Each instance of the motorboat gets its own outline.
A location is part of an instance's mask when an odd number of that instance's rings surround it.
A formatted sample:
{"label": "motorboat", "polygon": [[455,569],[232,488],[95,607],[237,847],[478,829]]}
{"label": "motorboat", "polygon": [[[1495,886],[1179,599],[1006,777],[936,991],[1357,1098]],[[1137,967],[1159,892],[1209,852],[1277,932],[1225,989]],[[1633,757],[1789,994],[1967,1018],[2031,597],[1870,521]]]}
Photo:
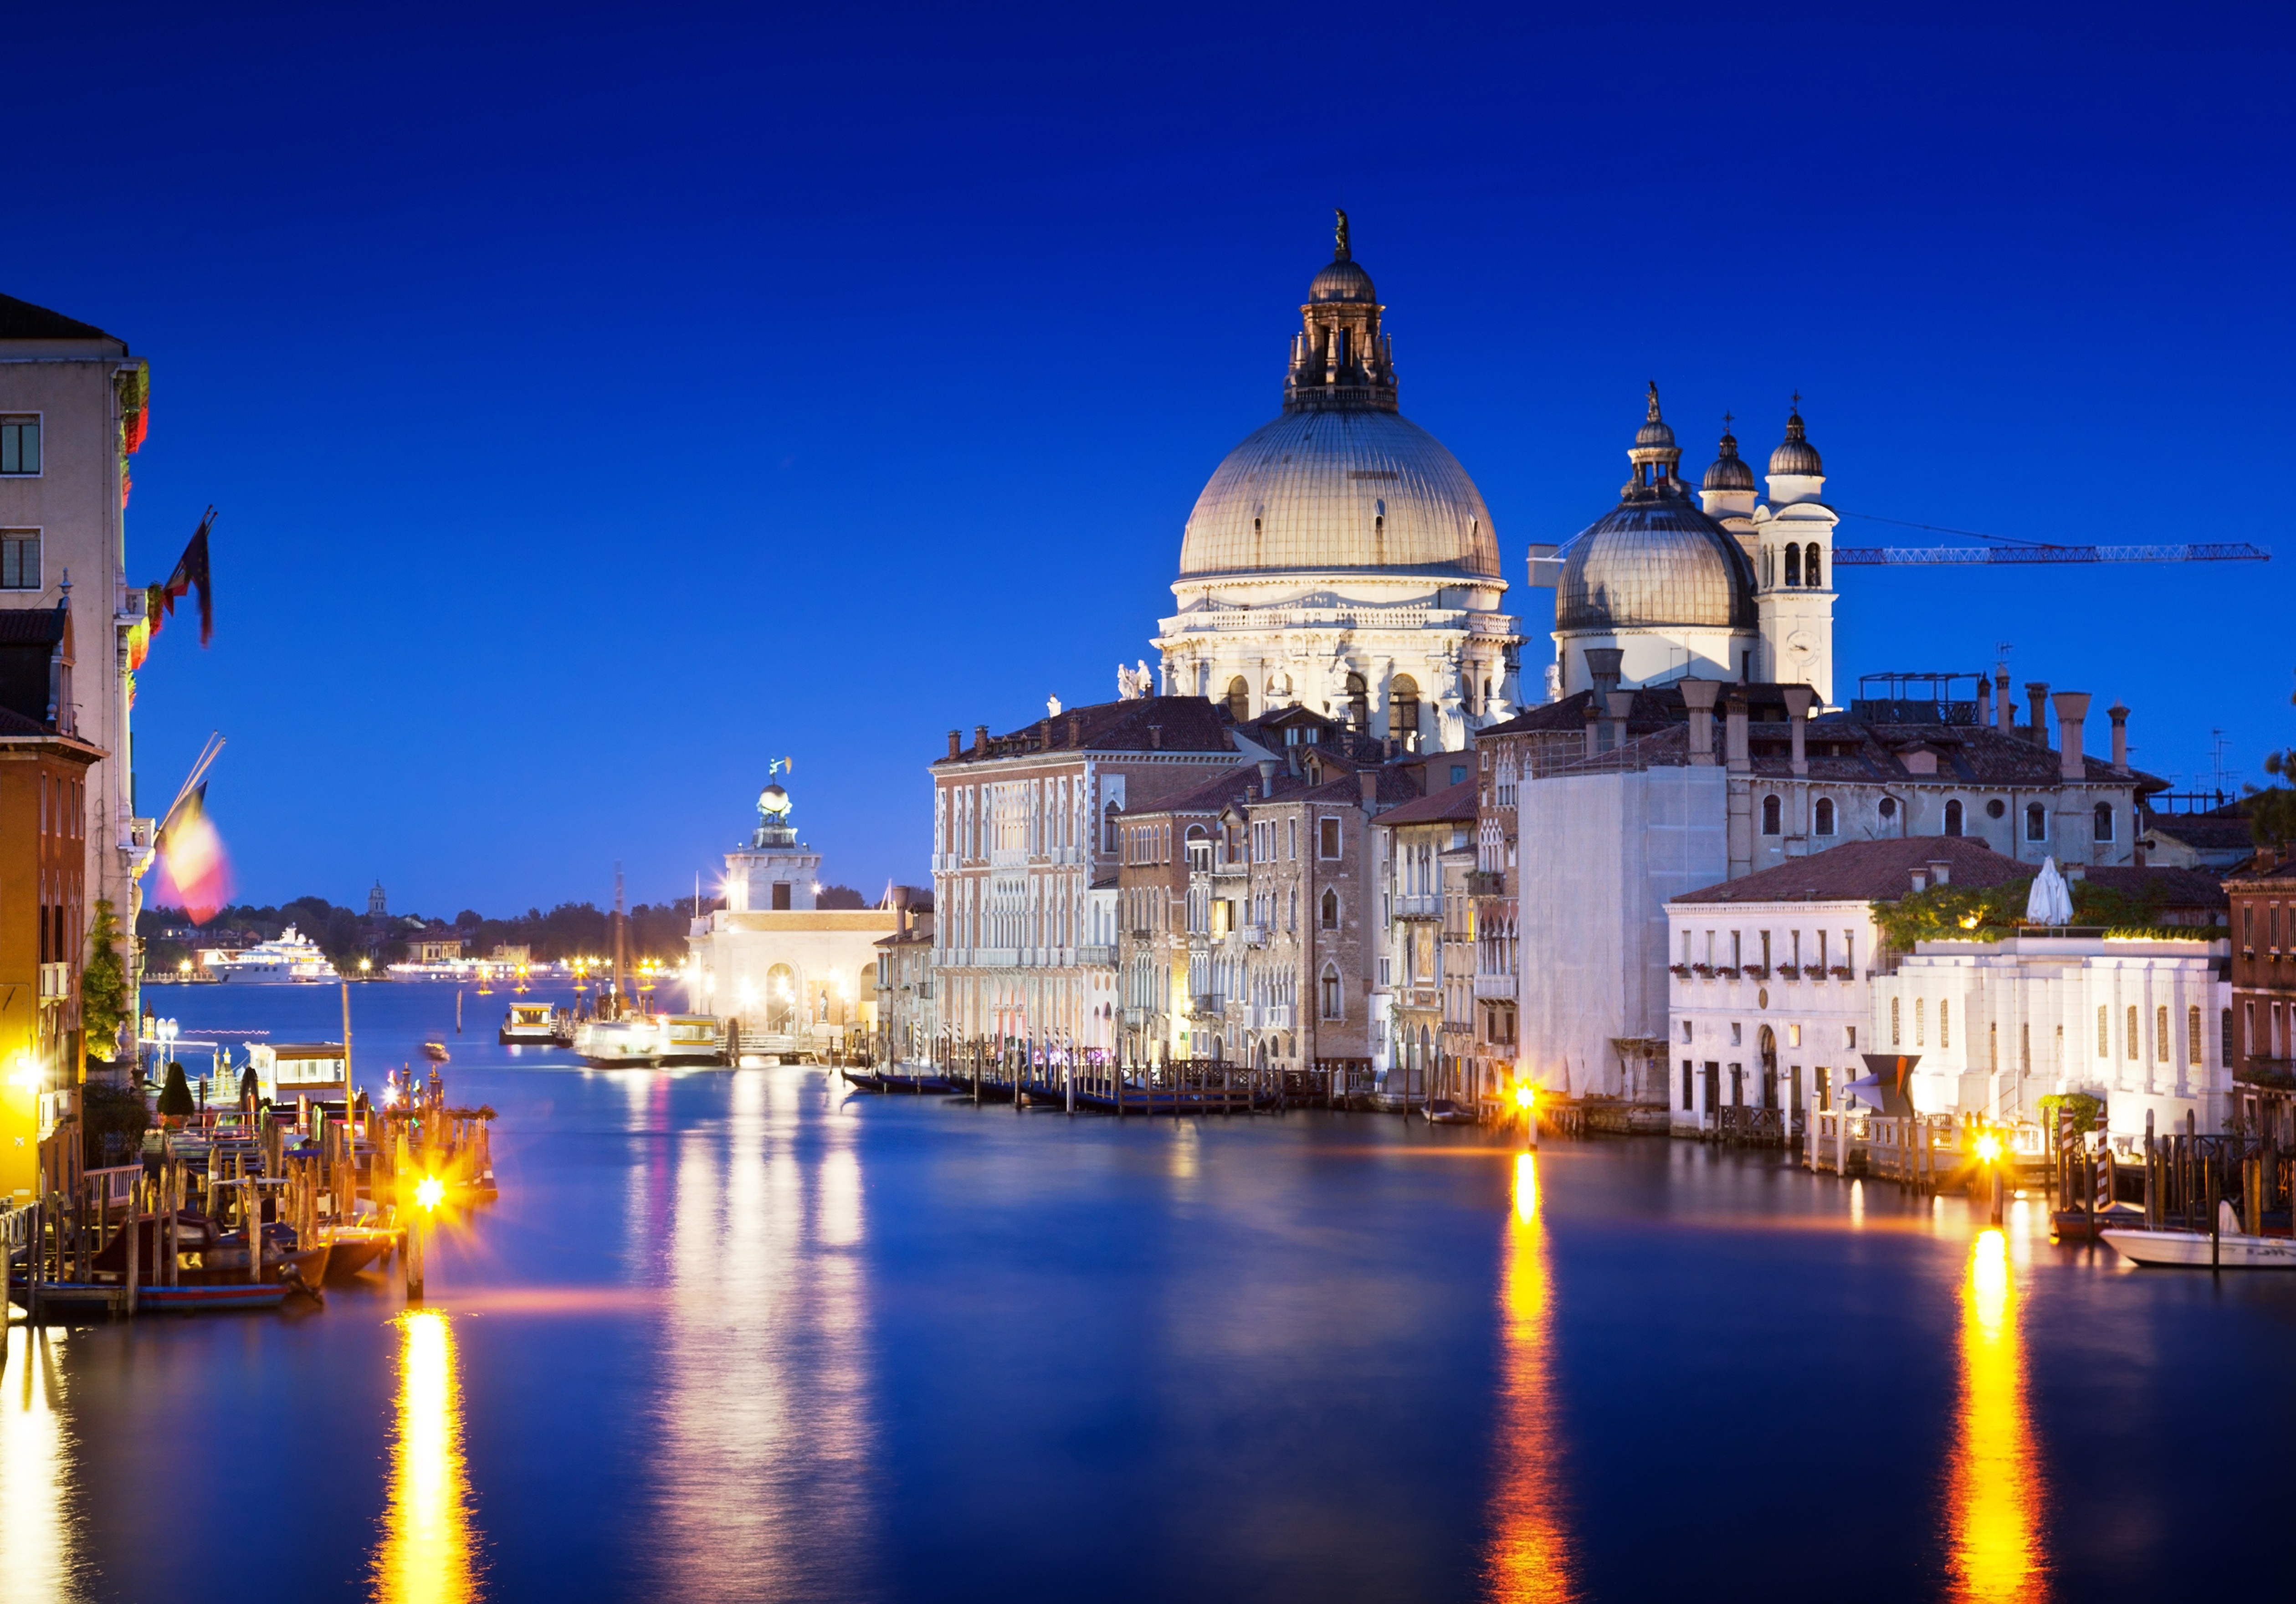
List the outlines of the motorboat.
{"label": "motorboat", "polygon": [[290,925],[280,937],[236,951],[212,949],[203,953],[202,967],[206,972],[226,983],[277,984],[328,983],[340,978],[320,948]]}
{"label": "motorboat", "polygon": [[2296,1238],[2250,1235],[2240,1230],[2241,1222],[2228,1202],[2218,1202],[2218,1231],[2214,1235],[2187,1229],[2161,1228],[2109,1229],[2101,1233],[2103,1240],[2132,1263],[2144,1266],[2296,1270]]}
{"label": "motorboat", "polygon": [[425,1041],[421,1045],[421,1049],[426,1058],[434,1063],[444,1063],[449,1060],[449,1052],[445,1044],[438,1041]]}
{"label": "motorboat", "polygon": [[1472,1124],[1477,1123],[1477,1115],[1472,1109],[1462,1107],[1449,1098],[1431,1098],[1424,1104],[1423,1110],[1424,1116],[1430,1123],[1442,1124]]}

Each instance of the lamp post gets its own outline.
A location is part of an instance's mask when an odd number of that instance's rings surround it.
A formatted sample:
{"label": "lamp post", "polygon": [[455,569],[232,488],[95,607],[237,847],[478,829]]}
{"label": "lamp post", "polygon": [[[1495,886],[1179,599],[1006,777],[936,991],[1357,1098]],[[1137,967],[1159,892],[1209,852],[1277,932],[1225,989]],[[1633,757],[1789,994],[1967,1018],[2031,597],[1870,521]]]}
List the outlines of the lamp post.
{"label": "lamp post", "polygon": [[1529,1081],[1519,1081],[1514,1092],[1515,1100],[1523,1122],[1526,1150],[1537,1149],[1538,1140],[1535,1088]]}
{"label": "lamp post", "polygon": [[1977,1145],[1979,1156],[1989,1172],[1990,1180],[1989,1189],[1990,1203],[1989,1223],[1996,1228],[2004,1222],[2005,1180],[2001,1164],[2003,1147],[1998,1136],[1989,1131],[1980,1137]]}
{"label": "lamp post", "polygon": [[180,1032],[176,1019],[169,1017],[159,1019],[155,1024],[154,1032],[160,1043],[160,1068],[163,1079],[166,1066],[172,1059],[172,1047]]}

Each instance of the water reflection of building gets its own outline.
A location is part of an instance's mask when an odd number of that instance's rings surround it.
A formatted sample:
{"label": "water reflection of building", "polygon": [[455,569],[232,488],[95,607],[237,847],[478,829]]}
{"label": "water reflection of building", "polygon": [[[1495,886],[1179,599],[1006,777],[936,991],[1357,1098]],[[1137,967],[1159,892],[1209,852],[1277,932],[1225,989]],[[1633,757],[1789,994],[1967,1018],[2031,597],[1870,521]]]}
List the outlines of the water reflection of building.
{"label": "water reflection of building", "polygon": [[383,1534],[370,1564],[373,1597],[381,1604],[455,1604],[480,1597],[481,1577],[463,1439],[463,1405],[454,1331],[447,1313],[416,1307],[399,1315],[399,1378]]}
{"label": "water reflection of building", "polygon": [[1961,1290],[1961,1392],[1947,1492],[1952,1596],[1962,1600],[2014,1600],[2039,1596],[2046,1566],[2042,1543],[2044,1487],[2030,1420],[2019,1300],[2004,1231],[1993,1228],[1973,1240]]}
{"label": "water reflection of building", "polygon": [[816,905],[822,857],[798,838],[791,795],[782,785],[769,784],[758,800],[759,822],[748,844],[726,854],[725,908],[695,918],[690,931],[689,1008],[740,1024],[745,1041],[762,1036],[800,1039],[810,1048],[827,1048],[850,1032],[870,1030],[877,1010],[877,941],[898,930],[899,918],[890,908],[823,909]]}
{"label": "water reflection of building", "polygon": [[1495,1483],[1484,1569],[1489,1598],[1513,1604],[1562,1604],[1576,1596],[1561,1465],[1562,1451],[1553,1374],[1549,1266],[1539,1210],[1537,1155],[1527,1151],[1518,1156],[1502,1277],[1500,1411]]}
{"label": "water reflection of building", "polygon": [[29,1600],[75,1597],[82,1567],[77,1540],[80,1527],[72,1509],[75,1478],[70,1467],[70,1440],[63,1409],[66,1385],[56,1350],[75,1339],[27,1325],[9,1324],[0,1337],[6,1345],[0,1360],[0,1597]]}

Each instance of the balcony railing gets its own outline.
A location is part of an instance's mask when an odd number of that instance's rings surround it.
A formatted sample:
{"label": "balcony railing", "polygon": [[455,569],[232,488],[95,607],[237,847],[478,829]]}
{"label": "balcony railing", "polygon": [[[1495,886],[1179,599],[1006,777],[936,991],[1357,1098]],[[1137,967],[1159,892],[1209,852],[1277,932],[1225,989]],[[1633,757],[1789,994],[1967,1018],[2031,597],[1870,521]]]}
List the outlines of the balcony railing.
{"label": "balcony railing", "polygon": [[1512,999],[1517,995],[1517,979],[1513,974],[1478,974],[1474,978],[1474,995],[1479,999]]}
{"label": "balcony railing", "polygon": [[1268,940],[1268,928],[1265,925],[1255,924],[1247,924],[1239,927],[1245,945],[1253,948],[1265,948]]}
{"label": "balcony railing", "polygon": [[1256,1029],[1290,1029],[1292,1023],[1292,1005],[1259,1004],[1250,1008],[1249,1019],[1250,1027]]}
{"label": "balcony railing", "polygon": [[1117,948],[1112,944],[1086,944],[1077,949],[1077,961],[1081,966],[1090,967],[1113,967],[1117,961]]}
{"label": "balcony railing", "polygon": [[1480,897],[1500,896],[1505,894],[1506,878],[1503,870],[1476,870],[1468,872],[1467,887],[1469,894]]}
{"label": "balcony railing", "polygon": [[1405,919],[1439,918],[1443,915],[1442,898],[1439,892],[1398,894],[1394,900],[1395,917]]}

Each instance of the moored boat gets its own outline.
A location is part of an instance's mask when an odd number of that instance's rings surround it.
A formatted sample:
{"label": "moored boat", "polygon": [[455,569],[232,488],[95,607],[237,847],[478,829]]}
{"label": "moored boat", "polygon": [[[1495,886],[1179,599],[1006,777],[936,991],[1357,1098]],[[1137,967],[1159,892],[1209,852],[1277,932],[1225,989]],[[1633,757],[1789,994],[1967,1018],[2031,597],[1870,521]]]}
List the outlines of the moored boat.
{"label": "moored boat", "polygon": [[725,1050],[718,1022],[713,1017],[703,1016],[657,1015],[660,1049],[659,1060],[663,1065],[715,1065],[724,1061]]}
{"label": "moored boat", "polygon": [[1439,1098],[1431,1099],[1423,1106],[1423,1114],[1430,1123],[1446,1124],[1472,1124],[1477,1123],[1477,1116],[1473,1111],[1461,1107],[1450,1099]]}
{"label": "moored boat", "polygon": [[429,1060],[435,1063],[448,1062],[449,1055],[448,1049],[443,1042],[436,1041],[426,1041],[421,1044],[421,1049]]}
{"label": "moored boat", "polygon": [[566,1025],[557,1007],[550,1002],[519,1002],[510,1006],[497,1039],[502,1045],[559,1045],[566,1037]]}
{"label": "moored boat", "polygon": [[2219,1203],[2218,1230],[2215,1235],[2188,1229],[2158,1228],[2109,1229],[2101,1233],[2103,1240],[2129,1261],[2143,1266],[2296,1270],[2296,1239],[2249,1235],[2238,1229],[2240,1222],[2228,1203]]}
{"label": "moored boat", "polygon": [[573,1049],[586,1063],[595,1067],[652,1067],[661,1060],[661,1034],[655,1020],[648,1015],[627,1018],[590,1021],[578,1030]]}

